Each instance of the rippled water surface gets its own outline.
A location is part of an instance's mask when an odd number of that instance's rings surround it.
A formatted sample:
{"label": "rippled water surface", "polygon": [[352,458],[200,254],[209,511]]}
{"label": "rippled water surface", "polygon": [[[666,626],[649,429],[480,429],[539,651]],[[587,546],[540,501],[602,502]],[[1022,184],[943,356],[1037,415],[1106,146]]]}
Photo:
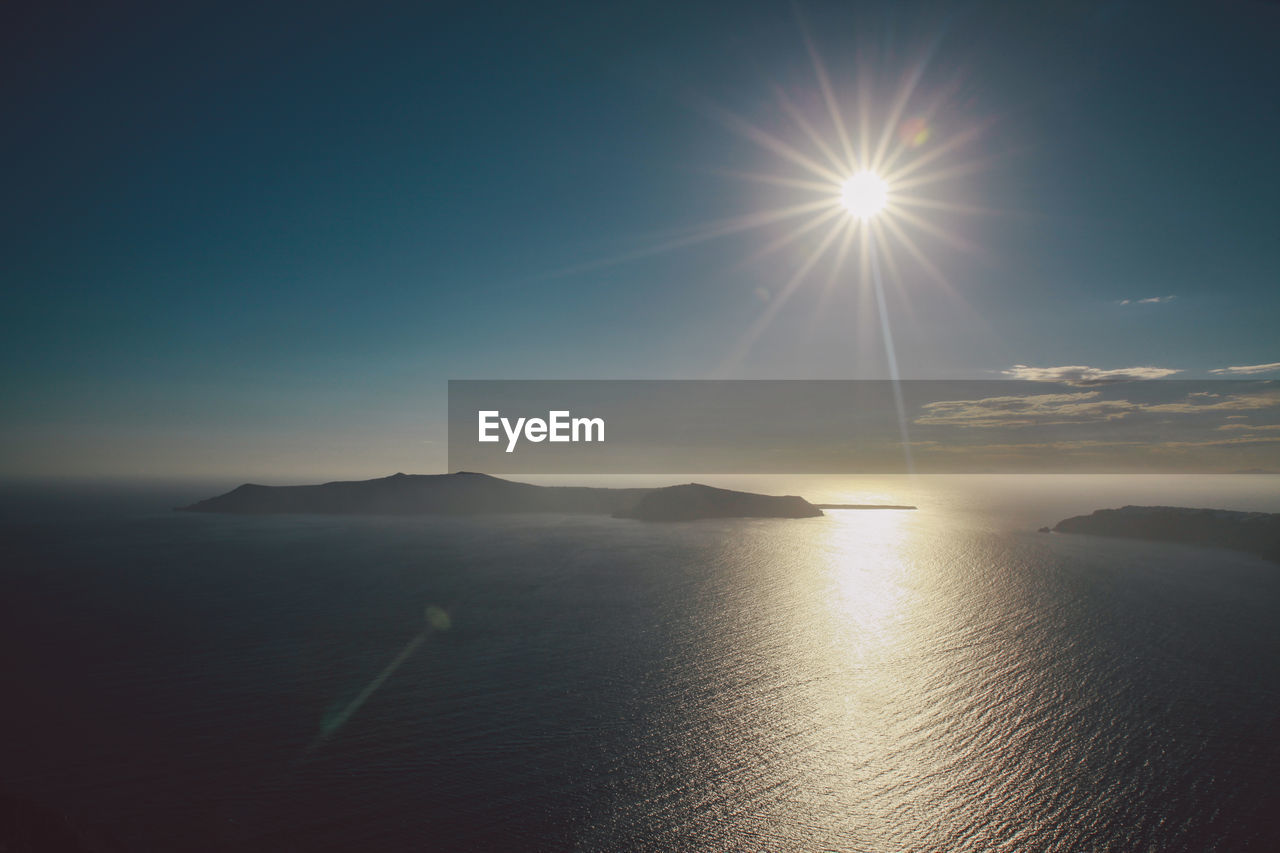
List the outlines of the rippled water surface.
{"label": "rippled water surface", "polygon": [[919,511],[833,511],[820,519],[719,521],[666,525],[581,516],[432,519],[192,516],[163,513],[144,493],[71,507],[47,496],[4,522],[1,621],[6,697],[0,708],[0,785],[99,825],[134,849],[367,850],[475,849],[548,850],[1136,851],[1280,849],[1280,832],[1270,819],[1280,747],[1280,566],[1233,552],[1033,532],[1065,515],[1136,501],[1280,511],[1278,478],[1080,478],[941,478],[911,482],[810,481],[793,489],[816,499],[914,501]]}

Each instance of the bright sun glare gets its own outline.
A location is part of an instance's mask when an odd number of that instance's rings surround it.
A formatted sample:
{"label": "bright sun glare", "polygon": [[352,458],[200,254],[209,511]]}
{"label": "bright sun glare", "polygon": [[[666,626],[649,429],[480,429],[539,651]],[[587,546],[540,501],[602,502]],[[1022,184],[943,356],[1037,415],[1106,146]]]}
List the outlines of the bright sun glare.
{"label": "bright sun glare", "polygon": [[888,188],[884,180],[871,171],[861,171],[845,181],[841,187],[841,203],[848,212],[859,219],[870,219],[884,208],[888,199]]}
{"label": "bright sun glare", "polygon": [[[905,298],[907,274],[918,269],[954,299],[948,278],[929,256],[928,245],[918,242],[921,235],[973,254],[978,248],[950,229],[953,216],[995,213],[983,208],[948,200],[938,186],[987,168],[984,159],[957,160],[960,150],[984,135],[986,122],[960,127],[950,103],[958,82],[930,95],[920,89],[930,52],[909,63],[886,103],[878,105],[876,81],[867,72],[849,80],[847,87],[836,87],[803,23],[802,34],[814,71],[814,82],[794,96],[779,86],[774,89],[779,108],[792,121],[781,134],[712,104],[707,109],[732,131],[759,146],[787,171],[727,172],[729,176],[780,188],[779,205],[696,225],[649,246],[559,271],[567,274],[642,258],[729,236],[763,230],[778,230],[778,236],[761,242],[741,263],[747,267],[806,238],[805,249],[790,273],[774,286],[753,291],[766,303],[723,360],[718,371],[734,370],[800,287],[825,267],[824,293],[844,281],[875,297],[871,310],[860,313],[860,321],[879,321],[891,378],[898,378],[884,290],[895,287]],[[914,261],[911,271],[901,261]]]}

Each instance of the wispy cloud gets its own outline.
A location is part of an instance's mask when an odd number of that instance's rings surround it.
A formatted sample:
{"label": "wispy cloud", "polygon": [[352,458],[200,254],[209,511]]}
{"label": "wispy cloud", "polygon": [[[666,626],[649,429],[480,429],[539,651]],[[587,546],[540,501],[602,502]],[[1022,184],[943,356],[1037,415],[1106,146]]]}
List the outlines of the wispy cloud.
{"label": "wispy cloud", "polygon": [[971,400],[939,401],[927,403],[922,407],[924,413],[914,421],[920,425],[946,425],[979,428],[1014,427],[1074,423],[1084,423],[1121,418],[1128,414],[1134,405],[1125,400],[1111,401],[1097,399],[1101,392],[1089,391],[1076,393],[993,397]]}
{"label": "wispy cloud", "polygon": [[1158,379],[1170,376],[1182,371],[1175,369],[1148,366],[1113,369],[1103,369],[1079,365],[1048,367],[1035,367],[1019,364],[1001,372],[1011,379],[1065,383],[1076,386],[1091,386],[1130,381]]}
{"label": "wispy cloud", "polygon": [[1141,414],[1171,415],[1182,414],[1193,415],[1213,413],[1255,411],[1280,406],[1280,391],[1269,390],[1259,394],[1216,395],[1191,393],[1184,400],[1162,403],[1136,403],[1126,399],[1101,399],[1101,391],[1085,391],[1072,393],[992,397],[966,400],[936,401],[924,404],[921,416],[914,420],[917,425],[980,428],[1009,428],[1071,424],[1103,423]]}
{"label": "wispy cloud", "polygon": [[1151,450],[1158,451],[1163,449],[1176,451],[1192,448],[1231,447],[1248,446],[1262,446],[1280,443],[1280,436],[1256,436],[1246,435],[1231,438],[1160,442],[1152,445]]}
{"label": "wispy cloud", "polygon": [[936,442],[912,442],[913,446],[924,452],[965,454],[977,452],[1000,453],[1030,453],[1047,451],[1068,452],[1114,450],[1120,448],[1135,448],[1142,449],[1150,446],[1148,442],[1134,441],[1114,441],[1090,439],[1036,442],[977,444],[943,444]]}
{"label": "wispy cloud", "polygon": [[1133,305],[1156,304],[1166,303],[1175,299],[1176,295],[1172,295],[1159,296],[1137,299],[1127,299],[1119,300],[1118,304],[1123,305]]}
{"label": "wispy cloud", "polygon": [[1209,373],[1220,375],[1248,375],[1278,371],[1280,371],[1280,362],[1273,363],[1243,366],[1234,366],[1223,368],[1210,370]]}
{"label": "wispy cloud", "polygon": [[1191,394],[1186,401],[1135,406],[1134,410],[1151,413],[1194,414],[1208,412],[1239,411],[1253,411],[1270,408],[1280,405],[1280,391],[1270,390],[1259,393],[1231,395],[1226,397],[1207,398]]}
{"label": "wispy cloud", "polygon": [[949,445],[935,442],[912,442],[918,452],[970,455],[977,453],[1012,454],[1032,454],[1048,452],[1070,453],[1074,454],[1120,450],[1128,452],[1157,453],[1164,451],[1184,451],[1188,449],[1252,446],[1265,446],[1280,443],[1280,436],[1265,435],[1154,442],[1137,441],[1069,440],[1038,442]]}

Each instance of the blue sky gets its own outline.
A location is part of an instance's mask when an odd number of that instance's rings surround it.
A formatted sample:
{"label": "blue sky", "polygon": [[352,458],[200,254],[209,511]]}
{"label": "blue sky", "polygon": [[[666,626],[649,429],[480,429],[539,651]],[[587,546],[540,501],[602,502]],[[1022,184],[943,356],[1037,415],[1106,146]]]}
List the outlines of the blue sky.
{"label": "blue sky", "polygon": [[755,215],[788,203],[790,190],[735,177],[742,173],[814,177],[741,132],[747,126],[816,154],[777,92],[835,145],[805,33],[810,32],[846,118],[867,102],[876,134],[908,75],[920,72],[902,119],[936,108],[915,158],[976,132],[928,167],[957,174],[926,187],[932,200],[985,212],[921,211],[936,232],[912,232],[943,284],[897,247],[898,276],[885,290],[897,361],[903,376],[991,378],[1015,367],[1157,368],[1200,379],[1215,369],[1280,362],[1274,328],[1280,309],[1277,222],[1280,65],[1273,56],[1280,6],[1253,1],[1207,4],[670,4],[611,10],[592,5],[309,6],[218,4],[24,12],[4,27],[5,178],[0,473],[306,478],[439,470],[444,464],[445,381],[451,378],[848,378],[887,376],[882,328],[853,251],[838,271],[829,253],[784,298],[784,285],[822,240],[819,227],[759,259],[752,256],[802,219],[656,251],[712,222]]}

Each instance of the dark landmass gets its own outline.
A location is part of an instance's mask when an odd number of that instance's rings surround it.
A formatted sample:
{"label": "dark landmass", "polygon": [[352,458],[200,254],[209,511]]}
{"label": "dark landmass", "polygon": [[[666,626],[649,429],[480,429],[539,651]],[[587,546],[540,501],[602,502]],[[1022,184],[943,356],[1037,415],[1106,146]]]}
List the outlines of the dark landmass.
{"label": "dark landmass", "polygon": [[1058,533],[1079,533],[1172,542],[1230,549],[1251,553],[1280,562],[1280,514],[1159,506],[1127,506],[1120,509],[1101,509],[1087,516],[1078,516],[1061,521],[1052,529]]}
{"label": "dark landmass", "polygon": [[695,483],[654,489],[639,500],[632,508],[615,513],[616,517],[632,518],[649,521],[678,521],[711,518],[751,517],[786,518],[803,518],[823,515],[823,511],[799,496],[772,496],[722,489]]}
{"label": "dark landmass", "polygon": [[535,512],[602,514],[651,520],[672,520],[719,517],[809,517],[823,513],[800,497],[777,497],[692,485],[657,489],[544,486],[515,482],[477,473],[461,472],[453,474],[429,475],[399,475],[363,481],[332,482],[320,485],[275,487],[245,484],[228,493],[183,507],[178,511],[245,514],[379,514],[388,515],[524,513]]}
{"label": "dark landmass", "polygon": [[916,510],[917,506],[907,505],[890,505],[868,504],[832,504],[825,503],[813,505],[819,509],[848,509],[852,510],[875,509],[904,510]]}
{"label": "dark landmass", "polygon": [[632,506],[651,490],[545,486],[515,482],[477,473],[463,472],[452,474],[428,475],[397,475],[362,481],[343,481],[307,486],[268,486],[245,484],[227,493],[178,509],[182,511],[249,514],[385,514],[394,515],[550,512],[612,514]]}

